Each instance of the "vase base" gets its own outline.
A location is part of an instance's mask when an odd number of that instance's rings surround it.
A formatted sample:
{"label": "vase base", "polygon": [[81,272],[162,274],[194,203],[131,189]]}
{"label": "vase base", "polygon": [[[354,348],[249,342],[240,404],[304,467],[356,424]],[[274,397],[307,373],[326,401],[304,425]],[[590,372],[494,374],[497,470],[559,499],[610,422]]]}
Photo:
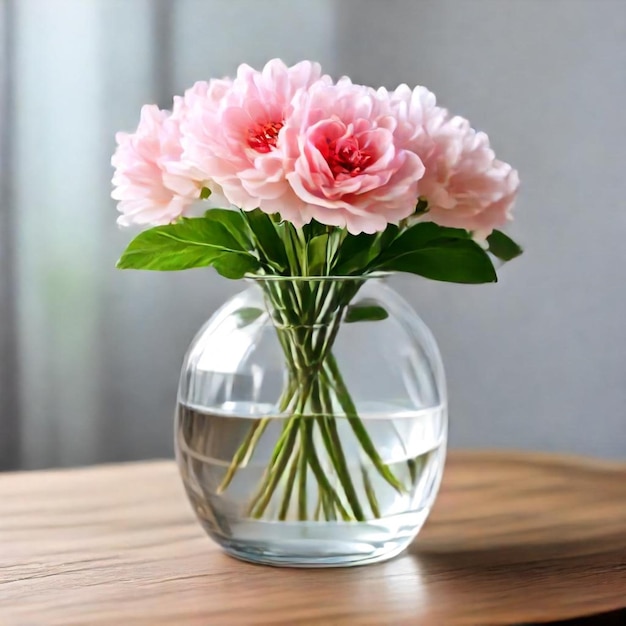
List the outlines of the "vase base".
{"label": "vase base", "polygon": [[428,515],[429,510],[424,509],[418,512],[391,517],[369,522],[344,523],[340,522],[289,522],[271,523],[256,521],[245,523],[230,538],[219,535],[210,528],[206,529],[228,554],[240,560],[254,563],[282,567],[311,568],[351,567],[385,561],[398,555],[413,541]]}
{"label": "vase base", "polygon": [[273,554],[269,552],[256,553],[251,551],[248,546],[244,551],[232,546],[222,546],[227,554],[239,560],[255,564],[279,567],[320,569],[327,568],[352,567],[382,562],[393,558],[405,550],[410,542],[390,549],[386,547],[380,551],[375,551],[365,558],[362,554],[327,557],[302,556]]}

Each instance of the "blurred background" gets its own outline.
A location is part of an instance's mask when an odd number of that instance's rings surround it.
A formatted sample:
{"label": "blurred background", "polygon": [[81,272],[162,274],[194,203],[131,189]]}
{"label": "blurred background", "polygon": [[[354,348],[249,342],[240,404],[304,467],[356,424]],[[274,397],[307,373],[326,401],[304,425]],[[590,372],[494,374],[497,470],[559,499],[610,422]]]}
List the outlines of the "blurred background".
{"label": "blurred background", "polygon": [[188,343],[209,314],[243,285],[222,279],[209,269],[168,274],[115,271],[114,263],[133,233],[117,228],[115,205],[109,196],[114,132],[135,129],[141,104],[154,103],[169,109],[171,98],[197,80],[232,75],[241,61],[258,67],[277,55],[290,63],[306,58],[320,61],[327,73],[374,85],[425,84],[438,95],[438,101],[489,133],[498,155],[519,169],[523,186],[510,233],[525,246],[526,254],[502,269],[498,285],[470,286],[439,284],[412,277],[392,279],[439,339],[449,380],[452,447],[522,448],[626,459],[626,294],[623,273],[626,262],[626,1],[617,0],[0,0],[0,468],[35,468],[170,456],[178,370]]}

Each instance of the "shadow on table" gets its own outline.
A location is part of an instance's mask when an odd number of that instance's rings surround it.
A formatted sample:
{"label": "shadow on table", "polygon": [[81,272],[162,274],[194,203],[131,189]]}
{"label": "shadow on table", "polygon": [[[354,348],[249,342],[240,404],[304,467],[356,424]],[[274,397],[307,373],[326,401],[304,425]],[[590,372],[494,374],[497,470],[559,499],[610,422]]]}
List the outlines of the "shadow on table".
{"label": "shadow on table", "polygon": [[445,606],[447,599],[452,597],[463,606],[466,616],[490,615],[496,620],[502,618],[503,623],[514,623],[525,626],[567,616],[591,615],[587,618],[579,618],[549,623],[567,626],[626,626],[626,609],[620,601],[626,602],[626,570],[624,566],[626,555],[623,542],[602,542],[573,547],[570,543],[547,545],[488,546],[484,549],[458,550],[445,546],[418,542],[409,548],[409,552],[430,592],[435,607]]}
{"label": "shadow on table", "polygon": [[[563,621],[553,622],[549,622],[549,626],[622,626],[626,625],[626,610],[621,610],[619,611],[606,613]],[[521,624],[517,626],[539,626],[536,624],[531,624]]]}

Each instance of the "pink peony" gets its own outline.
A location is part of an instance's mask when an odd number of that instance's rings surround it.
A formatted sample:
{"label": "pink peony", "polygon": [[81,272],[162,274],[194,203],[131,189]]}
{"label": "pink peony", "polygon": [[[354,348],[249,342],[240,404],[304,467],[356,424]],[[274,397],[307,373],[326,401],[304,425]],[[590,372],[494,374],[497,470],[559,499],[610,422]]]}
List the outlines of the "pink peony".
{"label": "pink peony", "polygon": [[396,133],[398,126],[387,97],[378,94],[370,88],[353,84],[346,78],[333,85],[312,87],[308,98],[303,98],[291,118],[287,120],[278,145],[284,151],[289,172],[286,177],[298,198],[305,203],[304,207],[294,204],[281,207],[281,215],[297,224],[313,217],[322,223],[346,228],[352,233],[383,231],[389,222],[396,223],[414,212],[417,199],[417,185],[424,172],[424,166],[416,153],[399,147]]}
{"label": "pink peony", "polygon": [[418,186],[419,195],[428,201],[428,213],[421,219],[428,219],[444,226],[463,228],[473,232],[477,238],[485,238],[496,227],[504,225],[511,216],[511,211],[519,185],[518,173],[509,165],[496,159],[485,133],[475,131],[465,119],[457,116],[450,118],[446,110],[436,106],[435,96],[422,86],[411,91],[405,84],[389,95],[395,112],[398,118],[399,130],[398,135],[402,145],[416,153],[425,165],[425,173]]}
{"label": "pink peony", "polygon": [[420,156],[428,154],[434,145],[434,142],[428,131],[438,126],[449,116],[447,110],[436,105],[436,96],[425,87],[419,86],[411,90],[406,84],[402,84],[390,93],[384,88],[379,88],[377,93],[380,97],[388,99],[398,126],[395,134],[399,145],[403,148],[411,150]]}
{"label": "pink peony", "polygon": [[519,188],[519,175],[509,164],[496,159],[486,134],[472,129],[466,119],[455,116],[431,131],[434,147],[424,159],[427,170],[419,192],[428,200],[429,209],[427,217],[440,225],[467,229],[480,239],[489,235],[493,229],[505,225],[512,217],[511,211]]}
{"label": "pink peony", "polygon": [[456,116],[432,131],[435,147],[426,159],[429,175],[423,182],[423,194],[428,199],[430,219],[442,225],[463,228],[474,232],[477,237],[486,237],[494,228],[502,226],[511,218],[511,211],[519,186],[519,175],[509,164],[496,159],[486,134],[474,130],[466,119]]}
{"label": "pink peony", "polygon": [[277,211],[274,203],[282,196],[291,194],[285,178],[282,153],[278,146],[281,129],[292,112],[294,99],[301,93],[317,83],[330,84],[330,77],[322,76],[319,64],[304,61],[288,68],[282,61],[276,59],[267,63],[261,73],[246,65],[240,65],[237,76],[229,86],[222,85],[205,95],[198,95],[188,98],[189,114],[181,126],[185,162],[203,181],[213,181],[220,185],[229,202],[248,211],[260,207],[269,213]]}
{"label": "pink peony", "polygon": [[179,170],[182,149],[180,143],[179,114],[160,110],[154,104],[142,107],[139,125],[135,133],[117,133],[116,138],[118,145],[110,163],[116,168],[112,181],[115,187],[111,196],[118,201],[118,210],[123,214],[118,217],[118,223],[125,226],[133,224],[165,224],[173,221],[183,214],[188,206],[199,196],[199,186]]}
{"label": "pink peony", "polygon": [[[116,169],[112,181],[115,188],[111,196],[119,201],[118,210],[123,214],[117,219],[119,225],[144,224],[158,225],[170,223],[180,217],[200,214],[212,207],[229,205],[218,186],[212,181],[204,181],[201,174],[182,161],[181,125],[188,115],[191,104],[198,98],[214,97],[218,101],[231,82],[223,80],[214,80],[208,82],[198,82],[181,97],[175,97],[172,113],[158,109],[154,104],[142,107],[139,125],[135,133],[117,133],[116,138],[118,146],[111,162]],[[209,201],[199,202],[200,191],[203,186],[208,187],[212,193]]]}

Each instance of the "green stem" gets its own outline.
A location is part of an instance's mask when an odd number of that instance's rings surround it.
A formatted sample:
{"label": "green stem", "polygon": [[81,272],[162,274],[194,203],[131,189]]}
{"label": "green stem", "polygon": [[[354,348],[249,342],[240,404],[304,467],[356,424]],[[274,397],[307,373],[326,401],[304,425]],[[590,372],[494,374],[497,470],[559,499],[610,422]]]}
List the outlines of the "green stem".
{"label": "green stem", "polygon": [[328,521],[335,521],[337,518],[337,514],[336,510],[329,497],[327,492],[323,490],[320,485],[321,500],[325,518]]}
{"label": "green stem", "polygon": [[405,493],[405,488],[386,465],[378,453],[362,421],[358,415],[356,408],[347,389],[333,354],[330,352],[326,361],[336,396],[357,439],[379,473],[392,487],[401,494]]}
{"label": "green stem", "polygon": [[279,520],[284,521],[287,517],[293,488],[299,465],[298,459],[302,459],[302,451],[299,455],[295,455],[292,459],[283,497],[279,511],[278,518]]}
{"label": "green stem", "polygon": [[240,467],[248,462],[253,453],[260,438],[270,422],[269,418],[264,418],[255,422],[247,433],[246,437],[234,455],[232,460],[222,481],[216,490],[218,494],[223,492],[230,484],[236,472]]}
{"label": "green stem", "polygon": [[318,487],[318,493],[317,502],[314,510],[313,519],[315,521],[319,521],[322,510],[322,498],[323,500],[322,492],[319,488],[319,484]]}
{"label": "green stem", "polygon": [[[318,417],[318,422],[324,443],[338,478],[354,516],[357,521],[364,521],[365,517],[355,488],[351,478],[349,469],[338,432],[335,417],[331,414]],[[321,385],[321,380],[319,380],[317,389],[319,393]],[[323,409],[318,405],[319,412],[322,413]]]}
{"label": "green stem", "polygon": [[[330,483],[321,465],[314,446],[310,446],[307,460],[312,471],[317,480],[322,491],[326,493],[329,503],[333,503],[340,514],[344,521],[349,521],[352,519],[335,490]],[[312,432],[313,422],[309,420],[307,424],[307,435],[312,441]]]}
{"label": "green stem", "polygon": [[250,513],[252,517],[261,518],[269,503],[291,457],[296,439],[298,429],[292,426],[288,431],[288,435],[280,449],[277,455],[276,465],[269,472],[264,487],[258,497],[252,503],[250,507]]}
{"label": "green stem", "polygon": [[367,469],[363,466],[361,466],[362,475],[363,483],[366,494],[372,513],[375,518],[380,518],[381,516],[377,498],[370,479]]}
{"label": "green stem", "polygon": [[308,449],[312,443],[309,438],[306,431],[306,418],[301,418],[300,423],[300,452],[298,466],[298,519],[302,521],[307,519],[307,461]]}

